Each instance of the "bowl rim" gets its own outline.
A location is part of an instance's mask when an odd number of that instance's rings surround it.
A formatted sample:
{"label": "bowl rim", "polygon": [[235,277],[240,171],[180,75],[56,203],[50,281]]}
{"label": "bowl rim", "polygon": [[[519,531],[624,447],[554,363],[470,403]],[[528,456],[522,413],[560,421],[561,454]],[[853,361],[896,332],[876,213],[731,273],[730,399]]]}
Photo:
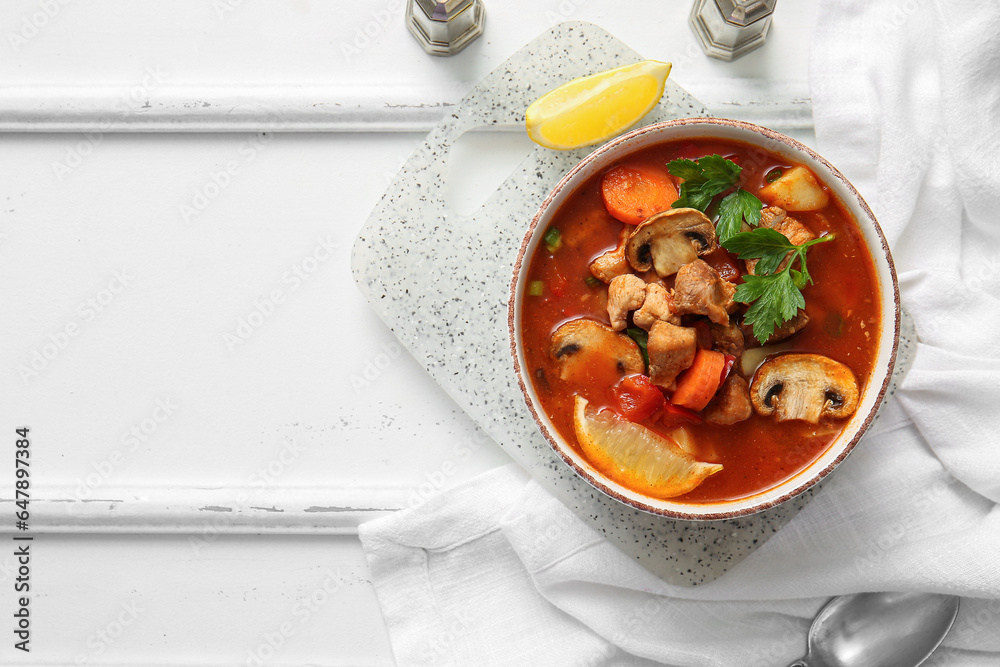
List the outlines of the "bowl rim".
{"label": "bowl rim", "polygon": [[[508,301],[508,329],[510,350],[519,387],[536,427],[549,445],[578,476],[602,493],[636,510],[673,519],[696,521],[715,521],[749,516],[778,506],[800,495],[823,480],[853,451],[870,426],[881,408],[892,380],[898,353],[901,322],[901,310],[898,280],[892,256],[882,228],[865,200],[849,180],[828,161],[806,145],[775,130],[741,120],[712,117],[692,117],[663,121],[637,128],[602,145],[582,159],[551,188],[535,213],[521,243],[513,268]],[[841,451],[826,466],[803,479],[799,479],[809,466],[797,472],[778,484],[734,500],[709,503],[677,503],[677,509],[652,506],[623,495],[609,484],[618,484],[601,475],[597,478],[589,471],[580,467],[560,446],[561,435],[551,433],[539,415],[526,382],[519,356],[517,322],[517,309],[521,275],[528,247],[534,238],[539,223],[563,190],[594,161],[643,135],[671,128],[691,125],[711,127],[729,127],[759,135],[784,144],[797,153],[803,153],[824,166],[841,184],[868,220],[881,245],[891,283],[893,308],[892,343],[883,380],[871,408],[848,442],[838,445]],[[708,507],[736,503],[750,503],[743,507],[695,513],[683,511],[684,506]],[[751,502],[755,498],[786,484],[792,487],[777,497],[761,502]],[[883,312],[881,342],[888,328],[888,321]],[[841,201],[857,219],[848,203]],[[872,252],[872,244],[865,239],[866,244]],[[704,136],[710,138],[710,129]]]}

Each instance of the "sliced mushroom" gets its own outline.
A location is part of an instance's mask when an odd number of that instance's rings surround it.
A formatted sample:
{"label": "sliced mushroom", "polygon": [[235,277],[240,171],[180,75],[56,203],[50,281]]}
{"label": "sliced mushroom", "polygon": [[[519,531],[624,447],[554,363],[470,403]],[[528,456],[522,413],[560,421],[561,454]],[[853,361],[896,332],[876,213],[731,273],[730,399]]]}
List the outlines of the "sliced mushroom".
{"label": "sliced mushroom", "polygon": [[621,375],[643,372],[646,367],[637,343],[627,336],[617,333],[604,324],[588,319],[578,319],[563,324],[554,332],[551,339],[550,352],[560,366],[560,379],[567,380],[598,370],[610,370]]}
{"label": "sliced mushroom", "polygon": [[810,318],[804,309],[800,309],[793,318],[775,328],[771,336],[762,344],[757,339],[753,333],[752,326],[744,322],[740,326],[745,339],[747,348],[761,347],[763,345],[771,345],[785,340],[802,330],[808,325]]}
{"label": "sliced mushroom", "polygon": [[606,284],[610,283],[615,277],[630,273],[631,269],[626,257],[626,246],[630,232],[630,227],[623,225],[619,235],[619,241],[617,247],[604,253],[598,257],[590,264],[589,268],[592,275]]}
{"label": "sliced mushroom", "polygon": [[629,237],[626,247],[626,257],[630,265],[637,271],[647,271],[652,268],[661,278],[673,275],[682,266],[714,250],[717,246],[715,231],[710,219],[703,212],[690,208],[675,208],[654,215],[636,227]]}
{"label": "sliced mushroom", "polygon": [[626,328],[628,312],[641,308],[646,297],[647,283],[633,274],[629,273],[614,278],[609,285],[607,309],[612,329],[616,331],[620,331]]}
{"label": "sliced mushroom", "polygon": [[750,395],[754,409],[763,416],[775,415],[777,421],[802,420],[815,424],[822,418],[844,418],[852,415],[858,406],[859,390],[855,376],[847,366],[823,355],[811,354],[784,354],[765,361],[757,370],[751,384]]}
{"label": "sliced mushroom", "polygon": [[734,372],[728,377],[723,385],[703,411],[702,415],[707,423],[722,425],[729,425],[749,419],[753,413],[749,393],[748,383],[742,376]]}
{"label": "sliced mushroom", "polygon": [[662,321],[677,325],[681,324],[680,316],[677,312],[672,293],[659,283],[648,283],[646,287],[645,298],[640,309],[633,313],[633,321],[635,325],[647,331],[658,321]]}
{"label": "sliced mushroom", "polygon": [[663,321],[656,321],[650,329],[647,345],[649,360],[649,377],[654,384],[669,389],[674,389],[677,374],[693,365],[696,350],[697,332],[691,328],[677,326]]}

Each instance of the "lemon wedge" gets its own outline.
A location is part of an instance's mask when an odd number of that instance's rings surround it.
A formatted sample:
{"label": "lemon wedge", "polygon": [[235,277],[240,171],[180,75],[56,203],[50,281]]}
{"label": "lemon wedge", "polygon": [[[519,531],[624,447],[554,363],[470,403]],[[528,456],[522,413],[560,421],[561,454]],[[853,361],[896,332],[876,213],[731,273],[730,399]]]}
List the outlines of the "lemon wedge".
{"label": "lemon wedge", "polygon": [[621,419],[609,411],[593,412],[587,410],[588,401],[577,395],[575,400],[574,425],[579,446],[592,465],[609,478],[641,494],[658,499],[665,499],[682,495],[694,489],[708,477],[722,470],[723,465],[700,462],[684,451],[671,439],[663,437],[640,425]]}
{"label": "lemon wedge", "polygon": [[666,79],[671,69],[671,64],[653,60],[643,61],[572,80],[547,93],[530,105],[526,111],[526,126],[529,137],[538,144],[551,149],[566,150],[603,142],[620,133],[641,119],[657,104],[663,94]]}

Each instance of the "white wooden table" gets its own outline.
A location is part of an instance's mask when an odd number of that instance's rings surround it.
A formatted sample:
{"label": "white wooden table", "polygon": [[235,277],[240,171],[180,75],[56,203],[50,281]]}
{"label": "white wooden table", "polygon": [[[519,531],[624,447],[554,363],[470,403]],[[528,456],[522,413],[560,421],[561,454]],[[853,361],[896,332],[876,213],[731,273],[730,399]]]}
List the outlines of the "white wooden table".
{"label": "white wooden table", "polygon": [[[0,441],[13,453],[16,427],[29,425],[32,438],[32,652],[26,655],[0,643],[0,661],[12,663],[392,664],[391,652],[356,533],[357,523],[416,502],[509,460],[398,345],[358,293],[349,270],[349,253],[354,237],[396,170],[452,103],[507,56],[554,23],[570,19],[596,22],[647,57],[674,61],[673,79],[718,114],[761,122],[812,142],[805,43],[811,20],[809,3],[780,5],[767,46],[733,64],[703,57],[685,21],[691,2],[598,3],[593,0],[487,1],[486,33],[461,54],[446,60],[425,55],[403,27],[403,0],[263,3],[246,0],[116,0],[96,6],[59,0],[8,0],[0,9],[0,303],[6,318],[0,333]],[[522,134],[474,137],[456,154],[451,185],[458,211],[476,208],[530,149]],[[0,557],[0,610],[16,608],[14,549]],[[13,460],[3,471],[2,499],[13,499]],[[3,541],[15,533],[13,508],[0,516]]]}

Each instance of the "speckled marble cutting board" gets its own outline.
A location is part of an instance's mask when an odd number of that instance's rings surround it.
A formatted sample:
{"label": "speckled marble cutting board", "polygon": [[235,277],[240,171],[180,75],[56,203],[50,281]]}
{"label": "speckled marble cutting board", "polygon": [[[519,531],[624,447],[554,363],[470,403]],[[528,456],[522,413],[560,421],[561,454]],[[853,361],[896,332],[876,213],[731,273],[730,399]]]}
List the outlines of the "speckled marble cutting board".
{"label": "speckled marble cutting board", "polygon": [[[715,579],[762,544],[811,500],[814,489],[774,510],[743,519],[700,523],[676,521],[639,512],[602,495],[571,471],[538,433],[519,389],[510,357],[507,326],[507,299],[513,264],[529,223],[545,195],[570,168],[593,149],[559,152],[536,148],[474,215],[457,216],[446,208],[444,182],[449,151],[463,133],[481,126],[523,124],[524,108],[545,91],[572,78],[643,59],[599,26],[569,21],[551,29],[513,55],[470,92],[407,161],[368,220],[355,243],[352,260],[355,279],[365,297],[398,338],[458,404],[540,483],[591,525],[661,578],[676,585],[696,585]],[[679,117],[707,114],[699,103],[669,79],[663,100],[642,122],[647,123]]]}

